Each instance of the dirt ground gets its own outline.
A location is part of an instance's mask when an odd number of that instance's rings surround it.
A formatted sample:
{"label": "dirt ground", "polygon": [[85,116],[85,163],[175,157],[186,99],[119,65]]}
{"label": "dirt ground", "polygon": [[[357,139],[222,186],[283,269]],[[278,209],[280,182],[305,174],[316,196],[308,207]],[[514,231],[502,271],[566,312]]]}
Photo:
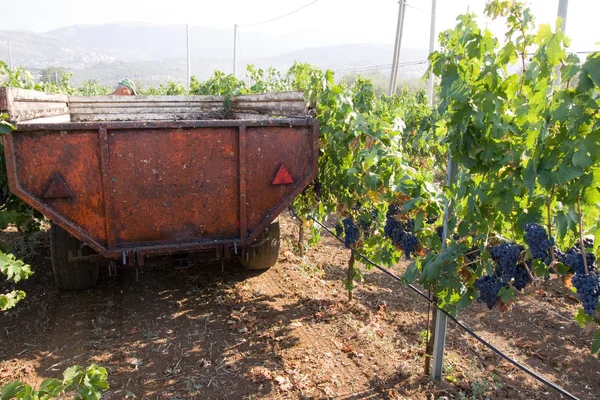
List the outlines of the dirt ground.
{"label": "dirt ground", "polygon": [[[378,271],[367,271],[349,303],[342,281],[349,253],[333,239],[324,235],[323,242],[300,257],[294,245],[298,232],[296,224],[287,216],[282,217],[282,244],[279,264],[264,273],[248,273],[236,262],[227,262],[223,273],[219,262],[192,259],[188,268],[176,268],[168,257],[147,262],[136,281],[133,270],[121,270],[119,278],[110,278],[104,269],[96,289],[80,292],[57,291],[51,276],[48,234],[42,231],[25,241],[16,232],[0,232],[0,242],[9,243],[18,256],[25,257],[36,272],[28,281],[19,285],[29,296],[13,310],[0,315],[0,384],[16,378],[35,385],[48,377],[59,377],[67,365],[97,363],[109,369],[110,389],[102,399],[426,399],[558,399],[563,398],[504,361],[449,321],[443,382],[434,384],[423,372],[424,344],[429,315],[427,304],[408,289]],[[582,399],[600,399],[600,361],[590,355],[591,334],[584,332],[571,321],[578,302],[555,280],[549,280],[520,297],[510,312],[489,311],[478,303],[458,317],[499,348]],[[405,263],[395,267],[400,274]],[[9,289],[5,282],[0,290]]]}

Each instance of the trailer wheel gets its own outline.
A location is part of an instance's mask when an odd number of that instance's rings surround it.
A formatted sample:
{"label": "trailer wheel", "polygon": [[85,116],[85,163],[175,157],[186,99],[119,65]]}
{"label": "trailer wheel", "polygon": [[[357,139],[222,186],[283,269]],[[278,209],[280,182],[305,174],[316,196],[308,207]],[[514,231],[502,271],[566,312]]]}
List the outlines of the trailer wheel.
{"label": "trailer wheel", "polygon": [[66,230],[52,223],[50,232],[51,234],[51,253],[52,267],[55,281],[59,289],[72,290],[82,290],[89,289],[95,286],[98,280],[101,261],[93,260],[69,261],[69,252],[74,256],[94,256],[96,252],[71,235]]}
{"label": "trailer wheel", "polygon": [[269,225],[269,227],[256,239],[257,243],[262,243],[256,249],[255,256],[250,248],[249,252],[245,252],[247,256],[241,256],[241,262],[244,267],[249,270],[266,270],[272,267],[277,262],[280,246],[280,227],[278,220]]}

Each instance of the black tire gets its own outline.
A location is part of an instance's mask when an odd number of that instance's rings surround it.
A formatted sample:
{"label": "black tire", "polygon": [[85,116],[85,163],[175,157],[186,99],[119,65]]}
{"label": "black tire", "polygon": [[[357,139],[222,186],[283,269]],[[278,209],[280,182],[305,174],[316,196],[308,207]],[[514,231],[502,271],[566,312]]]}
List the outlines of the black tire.
{"label": "black tire", "polygon": [[257,238],[256,242],[260,245],[253,250],[252,248],[248,249],[241,258],[241,262],[244,267],[249,270],[267,270],[276,264],[279,255],[280,245],[280,226],[278,220],[269,225],[267,229]]}
{"label": "black tire", "polygon": [[83,290],[93,288],[96,284],[98,280],[101,261],[91,260],[69,261],[69,251],[74,256],[89,256],[96,255],[96,252],[71,235],[62,228],[52,223],[50,230],[51,236],[51,256],[53,272],[56,284],[59,289],[70,290]]}

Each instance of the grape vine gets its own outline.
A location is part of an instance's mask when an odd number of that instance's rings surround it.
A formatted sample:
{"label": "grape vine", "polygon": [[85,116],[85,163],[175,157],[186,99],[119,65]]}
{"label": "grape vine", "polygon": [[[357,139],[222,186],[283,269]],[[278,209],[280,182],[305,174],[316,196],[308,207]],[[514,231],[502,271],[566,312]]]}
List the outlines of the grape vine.
{"label": "grape vine", "polygon": [[[596,258],[599,254],[600,224],[600,52],[592,53],[583,60],[568,50],[569,40],[557,26],[543,24],[537,27],[531,11],[520,1],[490,0],[485,7],[486,19],[503,20],[507,33],[500,39],[479,24],[474,14],[460,15],[456,27],[439,34],[440,49],[430,55],[430,69],[439,81],[437,108],[430,109],[423,92],[376,96],[371,82],[360,77],[352,85],[336,84],[333,71],[324,71],[298,62],[286,72],[248,68],[248,83],[217,71],[208,81],[192,80],[192,94],[218,94],[229,98],[237,94],[301,89],[320,124],[318,179],[294,201],[293,208],[310,230],[310,244],[319,240],[319,230],[310,219],[321,221],[335,213],[341,222],[336,229],[345,235],[346,247],[355,248],[377,263],[393,266],[404,256],[412,260],[403,277],[431,289],[439,305],[453,314],[479,300],[492,308],[500,301],[508,304],[517,292],[552,273],[573,275],[573,282],[584,308],[575,318],[580,323],[598,322]],[[444,184],[447,156],[459,167],[456,182]],[[448,239],[442,244],[441,226],[446,200],[453,210],[447,221]],[[182,94],[183,87],[169,84],[158,88],[156,93]],[[360,271],[351,260],[347,284],[360,279]]]}

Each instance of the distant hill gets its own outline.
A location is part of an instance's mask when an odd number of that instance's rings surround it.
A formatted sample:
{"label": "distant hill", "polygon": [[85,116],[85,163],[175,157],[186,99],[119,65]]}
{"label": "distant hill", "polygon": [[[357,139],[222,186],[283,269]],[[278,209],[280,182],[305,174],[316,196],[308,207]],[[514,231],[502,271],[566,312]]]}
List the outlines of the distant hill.
{"label": "distant hill", "polygon": [[[61,39],[88,51],[100,52],[124,61],[139,61],[178,58],[186,56],[186,44],[185,27],[181,25],[161,25],[141,23],[113,23],[98,26],[84,25],[71,26],[49,31],[47,35]],[[191,26],[189,30],[191,52],[204,58],[231,58],[233,49],[233,29],[219,29],[196,26]],[[302,47],[302,38],[291,34],[276,35],[253,32],[241,32],[240,37],[240,49],[246,54],[251,54],[255,57],[271,57],[289,50]]]}
{"label": "distant hill", "polygon": [[11,43],[13,62],[15,66],[23,65],[30,69],[35,70],[43,68],[51,65],[59,65],[74,69],[101,62],[110,62],[114,60],[113,58],[93,51],[89,51],[74,44],[51,35],[19,30],[0,31],[0,59],[8,62],[7,42]]}
{"label": "distant hill", "polygon": [[[96,79],[104,84],[111,84],[124,77],[130,77],[149,85],[164,83],[170,79],[183,82],[186,75],[186,52],[185,29],[183,25],[158,25],[139,23],[120,23],[94,26],[88,25],[77,25],[60,28],[42,34],[26,31],[0,31],[0,59],[7,60],[6,42],[11,42],[14,65],[22,65],[35,72],[48,66],[62,66],[74,72],[73,82],[77,84],[83,80]],[[238,70],[241,77],[246,64],[254,64],[260,67],[272,66],[281,69],[287,68],[295,61],[307,62],[325,68],[340,70],[363,68],[367,66],[391,64],[393,45],[365,43],[303,48],[303,35],[281,35],[247,32],[241,32]],[[232,72],[232,30],[191,26],[190,31],[190,43],[192,74],[204,80],[216,69]],[[404,62],[427,58],[426,50],[403,49],[400,57]],[[420,69],[414,75],[422,73]]]}

